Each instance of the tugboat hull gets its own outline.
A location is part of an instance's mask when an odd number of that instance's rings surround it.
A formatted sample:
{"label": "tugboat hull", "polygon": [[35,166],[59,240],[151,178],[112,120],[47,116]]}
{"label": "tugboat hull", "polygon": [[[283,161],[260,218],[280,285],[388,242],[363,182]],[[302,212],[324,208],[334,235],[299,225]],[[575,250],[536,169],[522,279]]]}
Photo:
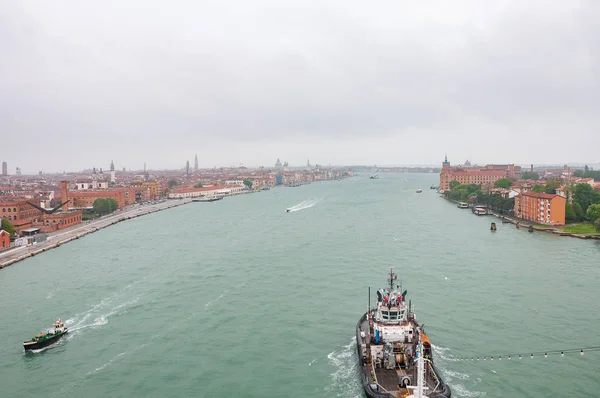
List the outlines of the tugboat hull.
{"label": "tugboat hull", "polygon": [[23,344],[25,351],[37,350],[48,346],[51,345],[56,342],[68,332],[66,331],[64,332],[56,335],[45,339],[43,340],[32,342],[24,342]]}
{"label": "tugboat hull", "polygon": [[[356,328],[357,351],[359,363],[361,371],[361,384],[368,398],[390,398],[403,395],[409,392],[409,390],[402,388],[391,393],[383,391],[374,383],[369,367],[365,364],[361,350],[361,346],[365,339],[361,337],[361,332],[368,328],[367,313],[365,313],[358,322]],[[449,386],[440,379],[436,379],[439,381],[438,388],[434,391],[428,392],[428,398],[451,398],[451,391]],[[431,364],[434,373],[438,375],[440,374],[438,370],[432,362]],[[378,368],[379,377],[385,377],[385,374]],[[410,371],[406,374],[414,381],[414,376]],[[396,377],[395,371],[391,371],[394,373],[393,377]],[[396,395],[399,391],[401,395]]]}

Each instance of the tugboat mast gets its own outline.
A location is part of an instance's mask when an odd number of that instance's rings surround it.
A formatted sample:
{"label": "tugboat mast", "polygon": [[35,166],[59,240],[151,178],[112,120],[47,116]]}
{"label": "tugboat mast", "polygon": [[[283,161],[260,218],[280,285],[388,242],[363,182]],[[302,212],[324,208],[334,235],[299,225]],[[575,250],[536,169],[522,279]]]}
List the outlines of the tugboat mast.
{"label": "tugboat mast", "polygon": [[390,285],[389,291],[390,295],[392,293],[394,289],[393,287],[394,281],[396,278],[396,277],[393,272],[393,267],[390,267],[390,275],[389,279]]}

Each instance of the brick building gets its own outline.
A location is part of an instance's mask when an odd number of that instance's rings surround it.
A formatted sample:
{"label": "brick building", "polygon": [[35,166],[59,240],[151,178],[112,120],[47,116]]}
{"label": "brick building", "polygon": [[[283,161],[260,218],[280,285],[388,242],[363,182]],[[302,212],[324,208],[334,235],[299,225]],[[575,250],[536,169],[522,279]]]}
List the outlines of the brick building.
{"label": "brick building", "polygon": [[527,220],[532,221],[536,223],[550,225],[565,225],[566,199],[561,196],[552,194],[529,192],[523,192],[515,197],[515,216]]}
{"label": "brick building", "polygon": [[518,179],[522,176],[522,168],[513,164],[501,165],[495,165],[489,164],[485,166],[451,166],[446,157],[442,165],[442,169],[440,173],[440,190],[448,190],[450,182],[456,181],[462,184],[477,184],[485,187],[492,188],[495,182],[503,178]]}
{"label": "brick building", "polygon": [[17,233],[22,230],[31,227],[33,222],[41,220],[42,214],[39,210],[30,205],[25,200],[15,199],[6,201],[0,202],[0,217],[6,219],[11,222],[16,229]]}
{"label": "brick building", "polygon": [[4,250],[10,247],[10,235],[7,231],[0,229],[0,251],[3,250]]}
{"label": "brick building", "polygon": [[[73,211],[71,212],[64,213],[44,214],[43,217],[42,223],[40,226],[42,232],[52,232],[73,226],[81,223],[82,219],[82,211]],[[37,223],[33,223],[34,227],[38,226]]]}

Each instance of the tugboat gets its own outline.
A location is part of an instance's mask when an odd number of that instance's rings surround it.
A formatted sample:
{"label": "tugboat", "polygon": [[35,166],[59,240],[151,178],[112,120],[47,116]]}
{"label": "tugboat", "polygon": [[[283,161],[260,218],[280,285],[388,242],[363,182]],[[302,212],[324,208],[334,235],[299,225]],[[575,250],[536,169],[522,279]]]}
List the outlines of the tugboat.
{"label": "tugboat", "polygon": [[402,288],[395,284],[397,277],[390,267],[389,286],[377,291],[377,308],[370,307],[370,287],[369,291],[369,309],[358,322],[356,330],[357,347],[362,386],[367,396],[371,398],[398,397],[407,397],[451,398],[451,388],[442,380],[439,372],[434,366],[430,341],[424,330],[424,326],[418,323],[414,314],[411,310],[411,303],[406,303],[406,289],[401,293]]}
{"label": "tugboat", "polygon": [[43,348],[48,346],[59,340],[63,335],[67,334],[68,330],[65,326],[63,321],[59,318],[55,323],[54,321],[53,327],[42,333],[37,334],[29,341],[24,342],[23,344],[25,351],[29,351]]}

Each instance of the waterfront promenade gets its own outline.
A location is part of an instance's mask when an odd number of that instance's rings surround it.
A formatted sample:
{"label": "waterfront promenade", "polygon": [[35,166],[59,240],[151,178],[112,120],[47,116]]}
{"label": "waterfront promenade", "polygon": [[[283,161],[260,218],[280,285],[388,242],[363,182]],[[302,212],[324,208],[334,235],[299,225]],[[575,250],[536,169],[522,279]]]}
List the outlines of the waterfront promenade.
{"label": "waterfront promenade", "polygon": [[72,240],[77,239],[88,234],[122,221],[152,213],[170,208],[190,203],[191,199],[184,199],[180,200],[167,200],[163,202],[152,204],[137,204],[118,210],[113,213],[91,221],[84,222],[75,226],[48,234],[48,240],[26,246],[21,246],[9,249],[0,253],[0,269],[19,261],[59,246]]}

